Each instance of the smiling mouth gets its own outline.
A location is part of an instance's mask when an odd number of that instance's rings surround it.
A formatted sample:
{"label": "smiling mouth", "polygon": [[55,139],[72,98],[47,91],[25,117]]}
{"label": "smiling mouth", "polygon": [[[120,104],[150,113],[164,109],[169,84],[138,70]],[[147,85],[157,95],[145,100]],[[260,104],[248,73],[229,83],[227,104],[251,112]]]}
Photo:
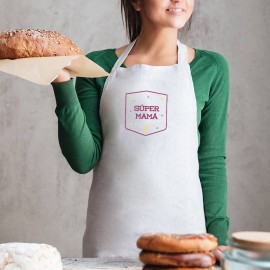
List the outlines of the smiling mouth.
{"label": "smiling mouth", "polygon": [[170,9],[166,9],[166,11],[175,12],[185,12],[185,10],[180,8],[168,8]]}

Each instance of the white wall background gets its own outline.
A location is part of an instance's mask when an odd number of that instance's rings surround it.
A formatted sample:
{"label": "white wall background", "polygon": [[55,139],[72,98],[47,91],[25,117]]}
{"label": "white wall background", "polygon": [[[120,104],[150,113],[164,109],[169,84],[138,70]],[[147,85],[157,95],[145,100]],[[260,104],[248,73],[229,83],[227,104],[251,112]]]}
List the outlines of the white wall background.
{"label": "white wall background", "polygon": [[[0,243],[16,241],[27,242],[41,242],[54,245],[59,249],[63,257],[81,257],[82,238],[85,226],[87,203],[92,174],[80,175],[72,171],[62,155],[58,144],[57,133],[57,119],[54,113],[55,101],[51,86],[39,86],[15,77],[0,73]],[[270,75],[270,38],[270,0],[255,1],[247,0],[196,0],[196,4],[192,28],[184,42],[190,46],[221,52],[229,60],[231,77],[227,151],[227,161],[229,188],[229,215],[231,219],[230,232],[241,230],[270,230],[270,217],[269,213],[270,201],[270,105]],[[28,28],[51,29],[65,34],[81,47],[85,53],[94,50],[119,47],[127,43],[120,15],[120,5],[118,0],[63,1],[59,0],[34,1],[0,0],[0,32],[14,28]]]}

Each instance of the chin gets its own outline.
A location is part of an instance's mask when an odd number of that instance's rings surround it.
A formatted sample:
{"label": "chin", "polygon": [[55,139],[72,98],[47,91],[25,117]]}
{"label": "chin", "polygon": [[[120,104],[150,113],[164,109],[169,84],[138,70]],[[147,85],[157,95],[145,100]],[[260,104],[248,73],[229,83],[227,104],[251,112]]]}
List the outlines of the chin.
{"label": "chin", "polygon": [[171,28],[178,29],[180,29],[184,27],[186,23],[187,22],[182,22],[184,23],[179,23],[172,25],[171,24]]}
{"label": "chin", "polygon": [[175,20],[170,22],[168,26],[171,28],[178,29],[180,29],[184,27],[188,20],[183,20],[184,19],[180,20]]}

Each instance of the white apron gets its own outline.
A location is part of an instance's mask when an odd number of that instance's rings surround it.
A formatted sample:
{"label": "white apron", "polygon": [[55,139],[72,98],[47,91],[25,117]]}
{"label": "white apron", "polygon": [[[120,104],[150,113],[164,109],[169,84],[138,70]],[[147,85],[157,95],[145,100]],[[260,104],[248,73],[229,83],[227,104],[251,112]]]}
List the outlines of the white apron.
{"label": "white apron", "polygon": [[104,141],[101,159],[93,171],[93,180],[89,197],[86,229],[83,240],[83,257],[110,257],[114,256],[137,257],[139,250],[136,246],[136,241],[139,236],[148,232],[187,233],[206,233],[202,191],[199,176],[199,169],[197,152],[198,148],[197,121],[197,109],[194,88],[189,65],[186,46],[178,40],[178,64],[167,66],[151,66],[143,64],[137,64],[129,68],[120,67],[136,42],[135,39],[126,49],[115,64],[105,83],[100,103],[100,114]]}

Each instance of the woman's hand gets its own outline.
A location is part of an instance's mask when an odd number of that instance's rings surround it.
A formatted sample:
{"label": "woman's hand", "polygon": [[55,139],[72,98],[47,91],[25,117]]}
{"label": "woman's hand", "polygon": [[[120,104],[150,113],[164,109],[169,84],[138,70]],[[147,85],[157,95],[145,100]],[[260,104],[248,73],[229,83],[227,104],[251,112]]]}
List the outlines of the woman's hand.
{"label": "woman's hand", "polygon": [[220,262],[222,257],[222,253],[225,251],[230,249],[230,247],[228,246],[217,246],[216,248],[211,251],[215,257],[216,259],[216,260]]}
{"label": "woman's hand", "polygon": [[63,69],[59,72],[58,77],[51,83],[56,83],[68,81],[72,78],[71,77],[67,69],[63,68],[65,69]]}

